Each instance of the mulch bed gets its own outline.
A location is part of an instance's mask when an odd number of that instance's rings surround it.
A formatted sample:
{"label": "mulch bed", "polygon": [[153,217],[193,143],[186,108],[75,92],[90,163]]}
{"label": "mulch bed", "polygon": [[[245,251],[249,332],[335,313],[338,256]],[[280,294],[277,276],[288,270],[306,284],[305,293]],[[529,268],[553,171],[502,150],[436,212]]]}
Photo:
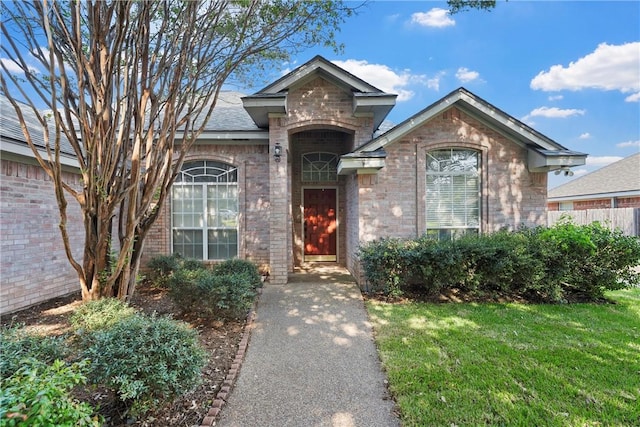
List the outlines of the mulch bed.
{"label": "mulch bed", "polygon": [[[107,426],[118,427],[128,426],[141,427],[152,427],[197,426],[201,424],[222,385],[234,359],[245,327],[245,320],[213,320],[190,315],[184,315],[179,311],[168,297],[166,291],[141,284],[132,298],[131,305],[148,313],[156,312],[161,315],[170,315],[175,319],[186,321],[198,330],[201,343],[210,355],[209,362],[203,370],[201,384],[194,390],[166,406],[159,407],[146,414],[144,418],[135,420],[127,418],[114,396],[104,390],[86,389],[79,394],[83,400],[99,408],[99,413],[107,419]],[[69,317],[81,303],[80,294],[75,294],[65,297],[57,298],[12,314],[2,316],[0,320],[3,326],[14,324],[23,324],[31,330],[50,335],[60,335],[70,330]]]}

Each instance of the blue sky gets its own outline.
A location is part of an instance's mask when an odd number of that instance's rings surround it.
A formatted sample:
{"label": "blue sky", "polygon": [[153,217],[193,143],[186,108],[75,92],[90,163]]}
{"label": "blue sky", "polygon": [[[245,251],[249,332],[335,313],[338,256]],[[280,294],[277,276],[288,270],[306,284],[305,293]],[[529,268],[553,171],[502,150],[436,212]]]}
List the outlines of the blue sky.
{"label": "blue sky", "polygon": [[557,186],[640,150],[640,1],[536,1],[498,0],[497,7],[490,12],[472,11],[448,16],[446,2],[426,1],[372,1],[357,16],[349,19],[337,35],[338,41],[344,44],[344,53],[338,56],[330,50],[314,49],[301,54],[278,72],[287,72],[320,54],[382,90],[399,95],[396,106],[387,118],[397,124],[460,86],[465,88],[568,148],[589,154],[586,166],[575,168],[573,177],[549,175],[549,188]]}

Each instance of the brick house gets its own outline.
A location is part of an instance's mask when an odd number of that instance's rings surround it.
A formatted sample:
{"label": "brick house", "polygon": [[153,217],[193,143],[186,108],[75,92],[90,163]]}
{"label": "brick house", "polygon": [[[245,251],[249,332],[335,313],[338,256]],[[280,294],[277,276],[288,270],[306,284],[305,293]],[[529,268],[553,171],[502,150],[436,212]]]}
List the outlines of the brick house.
{"label": "brick house", "polygon": [[307,261],[327,261],[344,265],[359,279],[357,251],[361,242],[387,236],[414,237],[425,233],[442,238],[466,232],[476,233],[546,223],[547,172],[584,164],[587,155],[570,151],[461,87],[384,133],[384,119],[395,104],[396,95],[385,93],[318,56],[251,96],[227,93],[216,118],[188,158],[174,187],[171,203],[167,203],[145,249],[146,256],[174,252],[205,259],[217,259],[234,256],[253,260],[269,271],[271,283],[286,284],[288,273]]}
{"label": "brick house", "polygon": [[[357,251],[361,242],[387,236],[414,237],[425,233],[439,238],[547,223],[547,172],[582,165],[587,155],[569,150],[466,90],[459,88],[391,129],[384,120],[395,104],[396,95],[386,93],[318,56],[252,95],[245,96],[236,92],[223,92],[205,132],[187,157],[161,215],[148,236],[143,262],[158,254],[180,253],[184,256],[214,261],[235,257],[250,259],[270,274],[270,283],[285,284],[289,273],[307,261],[333,262],[346,266],[358,280],[360,276]],[[3,162],[3,189],[8,186]],[[2,277],[3,288],[12,284]]]}
{"label": "brick house", "polygon": [[550,190],[548,197],[548,207],[549,211],[555,211],[620,208],[640,208],[640,152],[639,152],[580,177]]}

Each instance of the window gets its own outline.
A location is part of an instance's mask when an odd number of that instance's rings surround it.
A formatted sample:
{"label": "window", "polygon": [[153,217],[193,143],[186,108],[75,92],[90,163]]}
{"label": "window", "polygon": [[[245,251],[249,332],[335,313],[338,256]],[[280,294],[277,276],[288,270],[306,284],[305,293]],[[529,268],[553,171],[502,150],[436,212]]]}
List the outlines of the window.
{"label": "window", "polygon": [[471,233],[475,234],[479,233],[480,215],[480,185],[479,164],[479,152],[472,150],[456,149],[433,150],[427,153],[426,190],[426,225],[427,235],[439,239],[451,239],[464,234]]}
{"label": "window", "polygon": [[173,253],[178,253],[187,258],[195,258],[205,260],[218,260],[236,257],[238,253],[238,203],[237,168],[223,163],[208,161],[197,161],[184,164],[172,188],[171,208],[172,212],[172,237]]}
{"label": "window", "polygon": [[333,182],[337,181],[337,173],[338,155],[331,153],[326,153],[319,152],[304,154],[302,160],[302,182],[325,181],[329,181]]}

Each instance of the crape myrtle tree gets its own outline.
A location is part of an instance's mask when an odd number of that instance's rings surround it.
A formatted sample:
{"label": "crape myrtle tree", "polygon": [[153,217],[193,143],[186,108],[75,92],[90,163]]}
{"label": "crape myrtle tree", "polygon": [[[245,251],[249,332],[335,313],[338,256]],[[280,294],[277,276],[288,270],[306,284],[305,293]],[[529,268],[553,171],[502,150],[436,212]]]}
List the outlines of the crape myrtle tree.
{"label": "crape myrtle tree", "polygon": [[[356,3],[344,4],[340,1],[264,0],[169,0],[157,1],[103,0],[33,0],[2,3],[0,92],[10,100],[21,123],[24,136],[39,164],[52,180],[60,214],[59,226],[67,256],[79,279],[83,301],[115,296],[126,301],[133,293],[146,236],[168,195],[186,154],[209,120],[224,82],[252,79],[271,64],[287,60],[291,54],[312,46],[321,45],[340,49],[335,40],[335,30],[355,11]],[[67,227],[68,202],[78,203],[82,213],[85,236],[82,258],[74,256]],[[65,180],[61,160],[61,143],[64,139],[71,145],[79,166],[83,186],[79,189]],[[33,125],[25,123],[25,111],[38,117],[36,126],[44,139],[44,146],[34,145]]]}

